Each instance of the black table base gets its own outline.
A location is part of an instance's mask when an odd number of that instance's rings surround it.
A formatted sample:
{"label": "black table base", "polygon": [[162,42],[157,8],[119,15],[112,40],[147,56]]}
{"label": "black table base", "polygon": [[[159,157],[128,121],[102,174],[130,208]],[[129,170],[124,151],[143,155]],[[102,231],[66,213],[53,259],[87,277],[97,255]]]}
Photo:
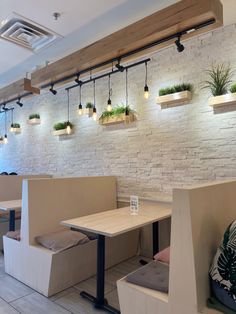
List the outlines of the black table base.
{"label": "black table base", "polygon": [[10,210],[9,213],[9,231],[15,231],[15,210]]}
{"label": "black table base", "polygon": [[95,297],[84,291],[81,292],[80,295],[88,300],[94,304],[95,308],[100,309],[104,309],[102,310],[109,312],[107,313],[120,314],[120,311],[110,306],[104,296],[105,284],[105,236],[102,235],[98,235],[97,238],[98,242],[97,243],[97,297]]}

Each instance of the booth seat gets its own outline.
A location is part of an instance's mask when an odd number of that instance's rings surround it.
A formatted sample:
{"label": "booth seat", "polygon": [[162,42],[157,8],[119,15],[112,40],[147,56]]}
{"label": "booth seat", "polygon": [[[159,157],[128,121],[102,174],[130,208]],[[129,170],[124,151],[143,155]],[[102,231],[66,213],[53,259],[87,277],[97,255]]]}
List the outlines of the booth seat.
{"label": "booth seat", "polygon": [[[23,199],[21,229],[21,240],[17,241],[4,236],[5,271],[10,275],[29,286],[40,293],[48,297],[76,284],[96,274],[96,260],[97,240],[92,240],[85,244],[75,246],[62,252],[56,253],[37,244],[35,240],[37,236],[59,231],[64,229],[60,222],[64,220],[70,219],[111,209],[117,207],[116,186],[116,181],[115,177],[83,177],[79,178],[63,178],[39,180],[30,179],[23,182]],[[106,268],[110,267],[120,262],[133,256],[137,253],[139,234],[138,230],[131,232],[107,241],[106,260]]]}
{"label": "booth seat", "polygon": [[[16,176],[8,175],[0,176],[0,202],[21,199],[22,197],[22,183],[23,179],[30,178],[49,178],[52,176],[48,175],[43,175],[45,174],[41,175],[22,175]],[[9,228],[9,224],[8,220],[9,216],[7,213],[3,212],[0,211],[0,250],[2,250],[3,246],[3,242],[2,238],[4,234],[6,234]],[[20,228],[20,223],[21,213],[17,211],[16,216],[16,228]]]}
{"label": "booth seat", "polygon": [[225,230],[232,221],[236,219],[236,181],[228,181],[222,183],[208,184],[191,188],[175,189],[173,192],[173,208],[171,222],[171,249],[170,254],[169,293],[164,293],[143,287],[130,283],[124,277],[117,282],[120,307],[122,314],[215,314],[222,313],[216,310],[207,308],[207,299],[211,296],[209,278],[209,269],[213,258],[220,243]]}

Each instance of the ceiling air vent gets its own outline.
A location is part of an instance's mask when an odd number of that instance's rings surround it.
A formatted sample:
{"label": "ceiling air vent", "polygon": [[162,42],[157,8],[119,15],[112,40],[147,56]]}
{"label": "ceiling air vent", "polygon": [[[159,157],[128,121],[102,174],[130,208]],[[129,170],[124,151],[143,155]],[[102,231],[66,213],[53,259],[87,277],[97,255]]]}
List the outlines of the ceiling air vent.
{"label": "ceiling air vent", "polygon": [[12,16],[1,22],[0,27],[0,38],[7,40],[20,46],[27,49],[31,50],[32,52],[36,52],[52,43],[58,39],[62,37],[54,32],[34,22],[14,13]]}

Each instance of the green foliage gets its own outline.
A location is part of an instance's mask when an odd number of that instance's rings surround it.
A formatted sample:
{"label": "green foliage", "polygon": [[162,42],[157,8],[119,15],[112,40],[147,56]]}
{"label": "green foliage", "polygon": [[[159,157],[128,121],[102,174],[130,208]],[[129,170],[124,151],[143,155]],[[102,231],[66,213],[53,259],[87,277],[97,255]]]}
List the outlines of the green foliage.
{"label": "green foliage", "polygon": [[73,128],[73,124],[71,122],[65,121],[66,122],[61,122],[54,124],[53,129],[56,131],[66,129],[68,125],[72,128],[71,129]]}
{"label": "green foliage", "polygon": [[94,105],[90,102],[87,102],[85,107],[89,109],[93,108]]}
{"label": "green foliage", "polygon": [[203,88],[208,89],[210,90],[213,96],[218,96],[222,95],[227,94],[229,86],[232,81],[232,78],[233,72],[230,67],[230,65],[226,65],[222,63],[222,64],[214,65],[213,64],[211,69],[206,71],[208,75],[209,79],[208,80],[204,82],[204,84]]}
{"label": "green foliage", "polygon": [[162,96],[171,94],[184,91],[192,91],[193,89],[193,85],[189,83],[182,83],[184,84],[173,85],[175,86],[164,88],[159,90],[159,96]]}
{"label": "green foliage", "polygon": [[20,124],[18,123],[12,123],[11,126],[11,128],[20,128]]}
{"label": "green foliage", "polygon": [[125,105],[122,105],[114,107],[111,111],[107,111],[107,110],[103,112],[100,118],[102,119],[113,116],[116,116],[126,113],[126,109],[128,113],[128,115],[131,111],[132,113],[132,111],[129,106],[126,107]]}
{"label": "green foliage", "polygon": [[30,121],[32,119],[40,119],[40,115],[38,114],[31,114],[29,117]]}
{"label": "green foliage", "polygon": [[236,93],[236,83],[232,85],[230,89],[231,94],[232,93]]}

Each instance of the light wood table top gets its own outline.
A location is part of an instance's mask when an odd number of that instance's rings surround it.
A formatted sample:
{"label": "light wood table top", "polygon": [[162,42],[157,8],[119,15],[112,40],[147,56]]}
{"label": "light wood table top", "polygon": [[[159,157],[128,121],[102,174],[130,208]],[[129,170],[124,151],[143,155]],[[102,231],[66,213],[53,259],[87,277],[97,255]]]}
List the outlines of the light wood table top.
{"label": "light wood table top", "polygon": [[69,220],[64,221],[60,222],[65,226],[72,228],[78,229],[110,237],[116,236],[123,233],[139,228],[152,223],[158,221],[162,220],[171,216],[171,211],[172,205],[170,204],[157,202],[153,203],[148,203],[147,202],[139,204],[139,211],[138,215],[131,215],[130,207],[126,207],[105,211],[98,213]]}
{"label": "light wood table top", "polygon": [[21,209],[22,205],[22,200],[20,199],[21,200],[16,200],[6,201],[0,202],[0,210],[3,211],[17,210]]}

